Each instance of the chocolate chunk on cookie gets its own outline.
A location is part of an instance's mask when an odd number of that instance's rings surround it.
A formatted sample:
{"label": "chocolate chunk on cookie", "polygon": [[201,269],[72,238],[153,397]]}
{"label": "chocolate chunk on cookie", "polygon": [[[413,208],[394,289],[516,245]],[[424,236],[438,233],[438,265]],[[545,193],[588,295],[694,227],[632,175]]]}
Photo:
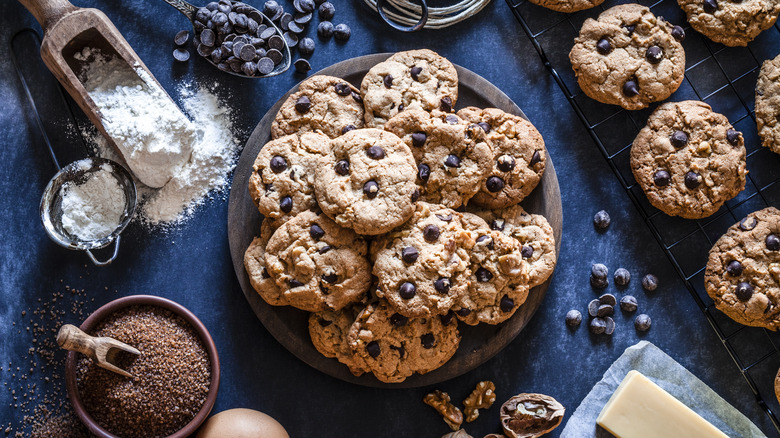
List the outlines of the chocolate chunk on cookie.
{"label": "chocolate chunk on cookie", "polygon": [[447,207],[456,208],[468,202],[480,189],[485,182],[493,164],[493,152],[487,140],[485,131],[476,124],[468,124],[455,115],[438,112],[433,114],[420,110],[409,110],[398,114],[385,124],[385,129],[399,136],[410,148],[417,164],[417,182],[420,193],[420,199],[426,202],[442,204]]}
{"label": "chocolate chunk on cookie", "polygon": [[319,132],[331,138],[335,138],[350,130],[363,127],[364,121],[364,114],[363,103],[358,90],[343,79],[321,75],[316,75],[307,79],[300,84],[297,92],[289,96],[280,109],[276,116],[271,128],[272,138],[276,138],[295,133],[300,134],[307,132]]}
{"label": "chocolate chunk on cookie", "polygon": [[405,110],[416,109],[428,111],[439,110],[451,112],[456,104],[458,93],[458,75],[454,67],[447,59],[428,49],[423,49],[395,53],[387,60],[372,67],[362,81],[361,91],[364,101],[366,127],[380,128],[394,115]]}
{"label": "chocolate chunk on cookie", "polygon": [[416,168],[414,158],[408,147],[394,134],[382,130],[369,128],[354,130],[332,141],[330,151],[320,159],[316,175],[315,188],[320,208],[339,225],[353,229],[360,234],[376,235],[388,232],[408,220],[414,211],[414,204],[419,196],[416,184]]}
{"label": "chocolate chunk on cookie", "polygon": [[349,331],[355,321],[357,316],[365,306],[349,305],[340,310],[336,311],[330,309],[310,314],[308,321],[309,334],[313,344],[318,351],[326,357],[333,358],[346,365],[354,375],[359,376],[369,371],[363,364],[362,360],[356,360],[353,352],[347,341]]}
{"label": "chocolate chunk on cookie", "polygon": [[587,19],[584,23],[569,56],[580,87],[585,94],[602,103],[619,105],[628,110],[635,110],[647,107],[650,103],[664,100],[677,90],[683,80],[685,65],[685,53],[679,39],[684,38],[683,30],[657,17],[647,7],[636,4],[625,4],[612,7],[600,14],[597,20]]}
{"label": "chocolate chunk on cookie", "polygon": [[771,27],[775,22],[780,12],[780,3],[776,0],[743,0],[739,1],[725,0],[678,0],[679,5],[687,15],[688,21],[694,29],[716,42],[729,46],[745,46],[761,32]]}
{"label": "chocolate chunk on cookie", "polygon": [[264,220],[262,224],[259,237],[255,237],[250,245],[247,249],[244,256],[244,265],[251,284],[257,293],[269,304],[275,306],[281,306],[289,304],[280,289],[265,268],[265,249],[274,231],[270,220]]}
{"label": "chocolate chunk on cookie", "polygon": [[493,152],[493,163],[491,171],[480,187],[479,192],[469,201],[485,208],[502,208],[517,204],[530,194],[538,184],[544,172],[546,160],[546,151],[543,138],[536,128],[526,119],[495,108],[480,109],[475,107],[468,107],[458,111],[457,115],[469,124],[476,124],[484,130]]}
{"label": "chocolate chunk on cookie", "polygon": [[592,8],[601,4],[605,0],[528,0],[532,3],[559,12],[570,13]]}
{"label": "chocolate chunk on cookie", "polygon": [[370,267],[367,258],[367,244],[363,238],[357,235],[353,231],[339,226],[324,214],[318,214],[312,211],[305,211],[286,222],[275,231],[268,243],[265,254],[265,267],[280,289],[290,305],[300,309],[314,312],[327,309],[338,310],[349,304],[364,298],[371,282]]}
{"label": "chocolate chunk on cookie", "polygon": [[762,65],[756,87],[755,110],[758,133],[764,146],[776,153],[780,153],[780,55],[771,60],[766,60]]}
{"label": "chocolate chunk on cookie", "polygon": [[718,239],[710,251],[704,279],[707,292],[714,302],[717,308],[737,322],[749,326],[763,327],[772,330],[780,329],[780,248],[780,211],[773,207],[769,207],[750,214],[729,228],[725,234]]}
{"label": "chocolate chunk on cookie", "polygon": [[314,191],[314,180],[318,157],[328,150],[330,141],[325,135],[314,133],[305,133],[301,135],[294,134],[278,138],[265,144],[258,154],[253,166],[254,171],[249,180],[249,193],[261,214],[279,224],[301,212],[312,209],[317,206]]}
{"label": "chocolate chunk on cookie", "polygon": [[491,230],[498,231],[517,240],[521,246],[521,254],[524,260],[529,264],[528,275],[530,288],[544,283],[554,271],[557,258],[554,233],[547,220],[541,215],[527,213],[520,205],[510,207],[494,211],[480,210],[471,210],[487,222]]}
{"label": "chocolate chunk on cookie", "polygon": [[742,135],[732,127],[725,116],[712,111],[709,105],[699,101],[667,102],[660,106],[651,114],[645,127],[639,132],[631,148],[631,165],[634,176],[652,205],[669,215],[692,219],[707,217],[716,212],[726,200],[733,198],[746,186],[746,152]]}
{"label": "chocolate chunk on cookie", "polygon": [[381,381],[387,383],[398,383],[415,373],[424,374],[440,367],[452,357],[459,346],[460,338],[456,324],[452,322],[444,325],[439,317],[415,318],[408,318],[400,314],[385,301],[381,301],[368,305],[359,315],[349,331],[348,342],[356,358]]}
{"label": "chocolate chunk on cookie", "polygon": [[471,234],[465,230],[462,214],[438,205],[419,202],[412,218],[401,227],[386,235],[377,238],[371,245],[371,256],[374,261],[373,273],[378,279],[377,295],[386,298],[399,313],[409,317],[445,314],[467,292],[469,271],[469,250],[474,244]]}

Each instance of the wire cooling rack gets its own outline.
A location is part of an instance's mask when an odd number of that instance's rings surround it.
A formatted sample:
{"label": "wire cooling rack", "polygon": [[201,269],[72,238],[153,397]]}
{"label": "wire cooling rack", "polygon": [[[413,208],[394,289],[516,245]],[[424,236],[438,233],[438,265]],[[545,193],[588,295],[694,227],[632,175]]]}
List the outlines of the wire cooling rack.
{"label": "wire cooling rack", "polygon": [[651,206],[632,174],[629,161],[631,143],[658,103],[642,111],[627,111],[617,106],[601,104],[582,94],[567,56],[585,18],[594,18],[608,8],[626,1],[608,1],[596,8],[572,14],[558,13],[522,0],[506,0],[512,11],[534,46],[546,67],[551,73],[639,212],[740,371],[760,406],[770,418],[776,430],[780,433],[780,423],[775,413],[780,411],[774,392],[774,378],[780,365],[780,334],[762,329],[746,327],[733,322],[716,308],[704,289],[704,274],[708,251],[726,229],[750,212],[772,205],[780,206],[780,157],[760,145],[755,122],[754,105],[755,86],[761,63],[777,55],[780,50],[780,28],[777,24],[764,32],[746,48],[732,48],[712,42],[689,27],[683,12],[674,0],[638,1],[669,22],[683,26],[687,36],[683,43],[686,53],[685,80],[670,100],[677,101],[692,99],[704,101],[726,116],[745,138],[748,174],[746,189],[708,219],[692,220],[670,217]]}

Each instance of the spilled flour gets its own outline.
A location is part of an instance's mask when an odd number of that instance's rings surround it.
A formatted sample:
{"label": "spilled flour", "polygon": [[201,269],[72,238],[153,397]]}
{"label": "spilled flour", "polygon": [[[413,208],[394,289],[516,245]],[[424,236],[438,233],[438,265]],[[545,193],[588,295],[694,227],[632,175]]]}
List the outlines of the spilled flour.
{"label": "spilled flour", "polygon": [[[156,189],[145,186],[136,179],[139,201],[136,218],[151,227],[175,225],[184,221],[201,205],[212,196],[224,191],[227,186],[229,173],[235,168],[241,146],[234,132],[231,108],[222,105],[217,97],[208,87],[185,84],[178,88],[182,109],[203,134],[193,147],[191,158],[174,172],[170,180],[162,188]],[[116,152],[91,124],[80,133],[87,141],[95,155],[125,164]]]}
{"label": "spilled flour", "polygon": [[95,241],[109,236],[120,224],[126,201],[125,194],[117,179],[113,175],[109,164],[105,163],[81,184],[69,181],[65,183],[61,189],[62,199],[61,205],[62,213],[62,225],[65,231],[83,241]]}

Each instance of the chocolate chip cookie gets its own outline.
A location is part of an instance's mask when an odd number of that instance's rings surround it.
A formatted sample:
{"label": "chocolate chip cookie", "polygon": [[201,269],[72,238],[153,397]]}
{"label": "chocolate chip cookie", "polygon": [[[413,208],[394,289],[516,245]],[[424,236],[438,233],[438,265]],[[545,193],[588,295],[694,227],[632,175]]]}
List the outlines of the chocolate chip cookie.
{"label": "chocolate chip cookie", "polygon": [[283,293],[285,299],[294,307],[313,312],[329,309],[338,310],[350,303],[358,301],[365,296],[371,282],[370,267],[367,258],[367,242],[351,230],[339,226],[324,214],[319,214],[312,211],[305,211],[286,222],[274,232],[267,245],[265,255],[265,267]]}
{"label": "chocolate chip cookie", "polygon": [[354,375],[358,376],[370,371],[363,364],[362,360],[355,360],[354,353],[347,341],[349,331],[357,316],[364,306],[351,305],[337,311],[330,309],[310,314],[308,321],[308,328],[312,342],[316,349],[326,357],[333,358],[346,365]]}
{"label": "chocolate chip cookie", "polygon": [[774,153],[780,153],[780,54],[773,59],[765,61],[761,68],[756,88],[755,110],[758,132],[763,146],[770,148]]}
{"label": "chocolate chip cookie", "polygon": [[413,155],[404,142],[392,133],[377,129],[368,128],[354,130],[332,141],[330,151],[320,159],[316,175],[315,188],[320,208],[339,225],[353,229],[360,234],[375,235],[385,233],[400,225],[410,218],[414,211],[414,204],[420,195],[416,185],[416,168]]}
{"label": "chocolate chip cookie", "polygon": [[716,42],[729,46],[745,46],[764,30],[770,28],[775,22],[780,11],[780,3],[776,0],[744,0],[740,1],[724,0],[677,0],[680,6],[687,15],[688,21],[694,29]]}
{"label": "chocolate chip cookie", "polygon": [[645,127],[639,132],[632,146],[630,161],[634,176],[652,205],[669,215],[692,219],[704,218],[716,212],[726,200],[733,198],[746,186],[746,152],[742,134],[734,129],[725,116],[712,111],[710,106],[700,101],[684,101],[680,102],[668,102],[658,107],[650,116]]}
{"label": "chocolate chip cookie", "polygon": [[335,138],[350,130],[363,127],[364,117],[363,101],[357,89],[343,79],[322,75],[315,75],[301,82],[297,92],[288,97],[277,114],[271,128],[272,138],[277,138],[285,135],[308,132],[319,132],[331,138]]}
{"label": "chocolate chip cookie", "polygon": [[516,309],[525,302],[529,290],[528,281],[529,263],[522,258],[522,246],[519,241],[497,231],[491,230],[483,219],[471,213],[463,213],[467,229],[472,233],[475,244],[470,252],[470,275],[468,281],[468,291],[453,308],[457,318],[471,325],[480,323],[497,324],[504,321],[513,315]]}
{"label": "chocolate chip cookie", "polygon": [[377,295],[386,298],[399,313],[409,317],[420,317],[446,313],[467,292],[469,271],[469,251],[475,243],[470,233],[464,229],[463,215],[452,210],[435,204],[418,202],[413,216],[407,223],[390,233],[376,239],[371,246],[371,256],[374,261],[373,272],[378,280]]}
{"label": "chocolate chip cookie", "polygon": [[264,145],[258,154],[253,166],[254,171],[249,179],[249,192],[260,213],[280,224],[299,213],[317,207],[314,191],[314,180],[318,157],[328,151],[330,139],[319,133],[305,133],[300,135],[293,134],[272,140]]}
{"label": "chocolate chip cookie", "polygon": [[570,13],[592,8],[601,4],[605,0],[528,0],[532,3],[559,12]]}
{"label": "chocolate chip cookie", "polygon": [[523,258],[529,265],[528,270],[529,286],[533,287],[542,284],[547,280],[554,270],[557,258],[554,233],[546,218],[541,215],[527,213],[520,205],[493,211],[479,210],[472,211],[486,221],[491,229],[500,232],[517,240],[521,245],[521,253]]}
{"label": "chocolate chip cookie", "polygon": [[447,207],[456,208],[466,203],[477,193],[487,177],[493,165],[493,151],[487,141],[485,131],[476,124],[468,124],[454,114],[449,114],[443,117],[439,114],[432,115],[422,110],[407,110],[395,116],[385,125],[385,129],[399,136],[410,148],[417,164],[417,181],[422,201],[441,204]]}
{"label": "chocolate chip cookie", "polygon": [[250,283],[255,290],[268,304],[275,306],[289,305],[281,290],[265,269],[265,248],[274,231],[270,220],[264,220],[262,224],[259,237],[255,237],[245,253],[244,258],[244,265],[250,281]]}
{"label": "chocolate chip cookie", "polygon": [[544,172],[546,160],[546,152],[542,136],[530,122],[523,118],[495,108],[480,109],[475,107],[467,107],[457,112],[458,116],[470,124],[476,124],[484,130],[493,152],[492,169],[480,187],[479,191],[470,201],[476,205],[493,209],[505,207],[519,203],[537,186]]}
{"label": "chocolate chip cookie", "polygon": [[636,4],[623,4],[611,8],[600,14],[597,20],[588,18],[584,23],[569,56],[580,87],[585,94],[602,103],[619,105],[628,110],[635,110],[647,107],[650,103],[664,100],[677,90],[684,77],[685,55],[681,41],[684,37],[683,29],[656,17],[647,7]]}
{"label": "chocolate chip cookie", "polygon": [[780,211],[773,207],[769,207],[750,214],[729,228],[725,234],[719,238],[710,251],[704,279],[707,292],[714,302],[717,308],[737,322],[745,325],[777,330],[780,326]]}
{"label": "chocolate chip cookie", "polygon": [[356,357],[381,381],[387,383],[401,382],[414,373],[424,374],[440,367],[452,357],[459,346],[460,338],[456,324],[442,324],[440,318],[409,318],[399,313],[384,300],[368,305],[359,315],[349,331],[348,342]]}
{"label": "chocolate chip cookie", "polygon": [[372,67],[362,81],[361,91],[364,101],[366,127],[380,128],[394,115],[405,110],[418,109],[429,111],[437,109],[450,113],[456,104],[458,93],[458,75],[454,67],[447,59],[428,49],[422,49],[395,53],[387,60]]}

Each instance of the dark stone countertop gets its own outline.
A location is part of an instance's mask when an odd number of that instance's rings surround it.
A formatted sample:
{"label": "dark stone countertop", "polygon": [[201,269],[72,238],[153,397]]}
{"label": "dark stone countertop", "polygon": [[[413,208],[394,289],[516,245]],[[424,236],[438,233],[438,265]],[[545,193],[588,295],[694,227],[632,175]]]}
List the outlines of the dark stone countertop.
{"label": "dark stone countertop", "polygon": [[[518,392],[540,392],[554,396],[567,407],[567,418],[622,351],[642,339],[654,342],[745,414],[767,434],[776,434],[728,355],[550,75],[503,0],[494,1],[475,17],[447,29],[408,35],[392,31],[360,1],[332,0],[337,10],[334,23],[345,22],[353,29],[349,43],[319,42],[311,61],[315,69],[362,54],[428,47],[488,79],[515,100],[542,133],[558,173],[564,209],[562,249],[554,277],[541,308],[523,332],[497,356],[463,376],[435,385],[460,403],[479,380],[492,379],[497,386],[498,403],[465,428],[476,437],[500,430],[497,405]],[[252,312],[237,283],[228,251],[226,194],[206,203],[189,222],[166,232],[146,230],[135,224],[126,230],[118,261],[108,268],[93,267],[83,253],[69,251],[51,243],[40,224],[37,207],[43,189],[55,170],[42,142],[10,61],[8,43],[15,30],[38,24],[16,1],[5,3],[0,21],[0,97],[4,107],[0,115],[0,233],[4,244],[0,256],[0,324],[3,335],[0,345],[3,387],[0,391],[1,426],[21,420],[22,410],[13,406],[12,390],[39,381],[52,370],[37,369],[22,382],[15,366],[24,368],[32,337],[24,328],[31,317],[21,315],[68,286],[86,291],[88,311],[124,294],[156,294],[175,300],[193,311],[207,325],[219,348],[222,370],[220,393],[214,412],[236,407],[256,408],[277,418],[294,437],[396,436],[442,436],[449,428],[421,399],[433,387],[401,390],[368,388],[344,383],[305,365],[275,341]],[[273,103],[302,78],[291,73],[267,80],[244,80],[223,75],[195,56],[185,65],[175,65],[171,55],[174,33],[189,26],[186,19],[161,1],[81,1],[76,5],[100,8],[109,16],[165,88],[174,96],[178,81],[220,82],[219,93],[227,97],[238,115],[238,126],[248,133]],[[628,269],[634,276],[627,290],[638,298],[641,310],[653,318],[652,330],[640,336],[633,328],[633,317],[619,314],[614,336],[591,336],[584,325],[574,332],[564,325],[564,316],[571,307],[583,310],[595,295],[588,283],[590,264],[597,262]],[[86,154],[66,132],[66,115],[55,99],[41,111],[49,115],[47,126],[63,163]],[[604,208],[612,215],[612,224],[606,233],[596,233],[592,224],[593,213]],[[652,295],[641,290],[640,277],[650,271],[660,278],[660,287]],[[21,62],[42,69],[37,53],[28,53]],[[39,88],[52,81],[47,72],[37,72],[42,79],[31,84]],[[78,317],[67,313],[64,321],[79,324]]]}

